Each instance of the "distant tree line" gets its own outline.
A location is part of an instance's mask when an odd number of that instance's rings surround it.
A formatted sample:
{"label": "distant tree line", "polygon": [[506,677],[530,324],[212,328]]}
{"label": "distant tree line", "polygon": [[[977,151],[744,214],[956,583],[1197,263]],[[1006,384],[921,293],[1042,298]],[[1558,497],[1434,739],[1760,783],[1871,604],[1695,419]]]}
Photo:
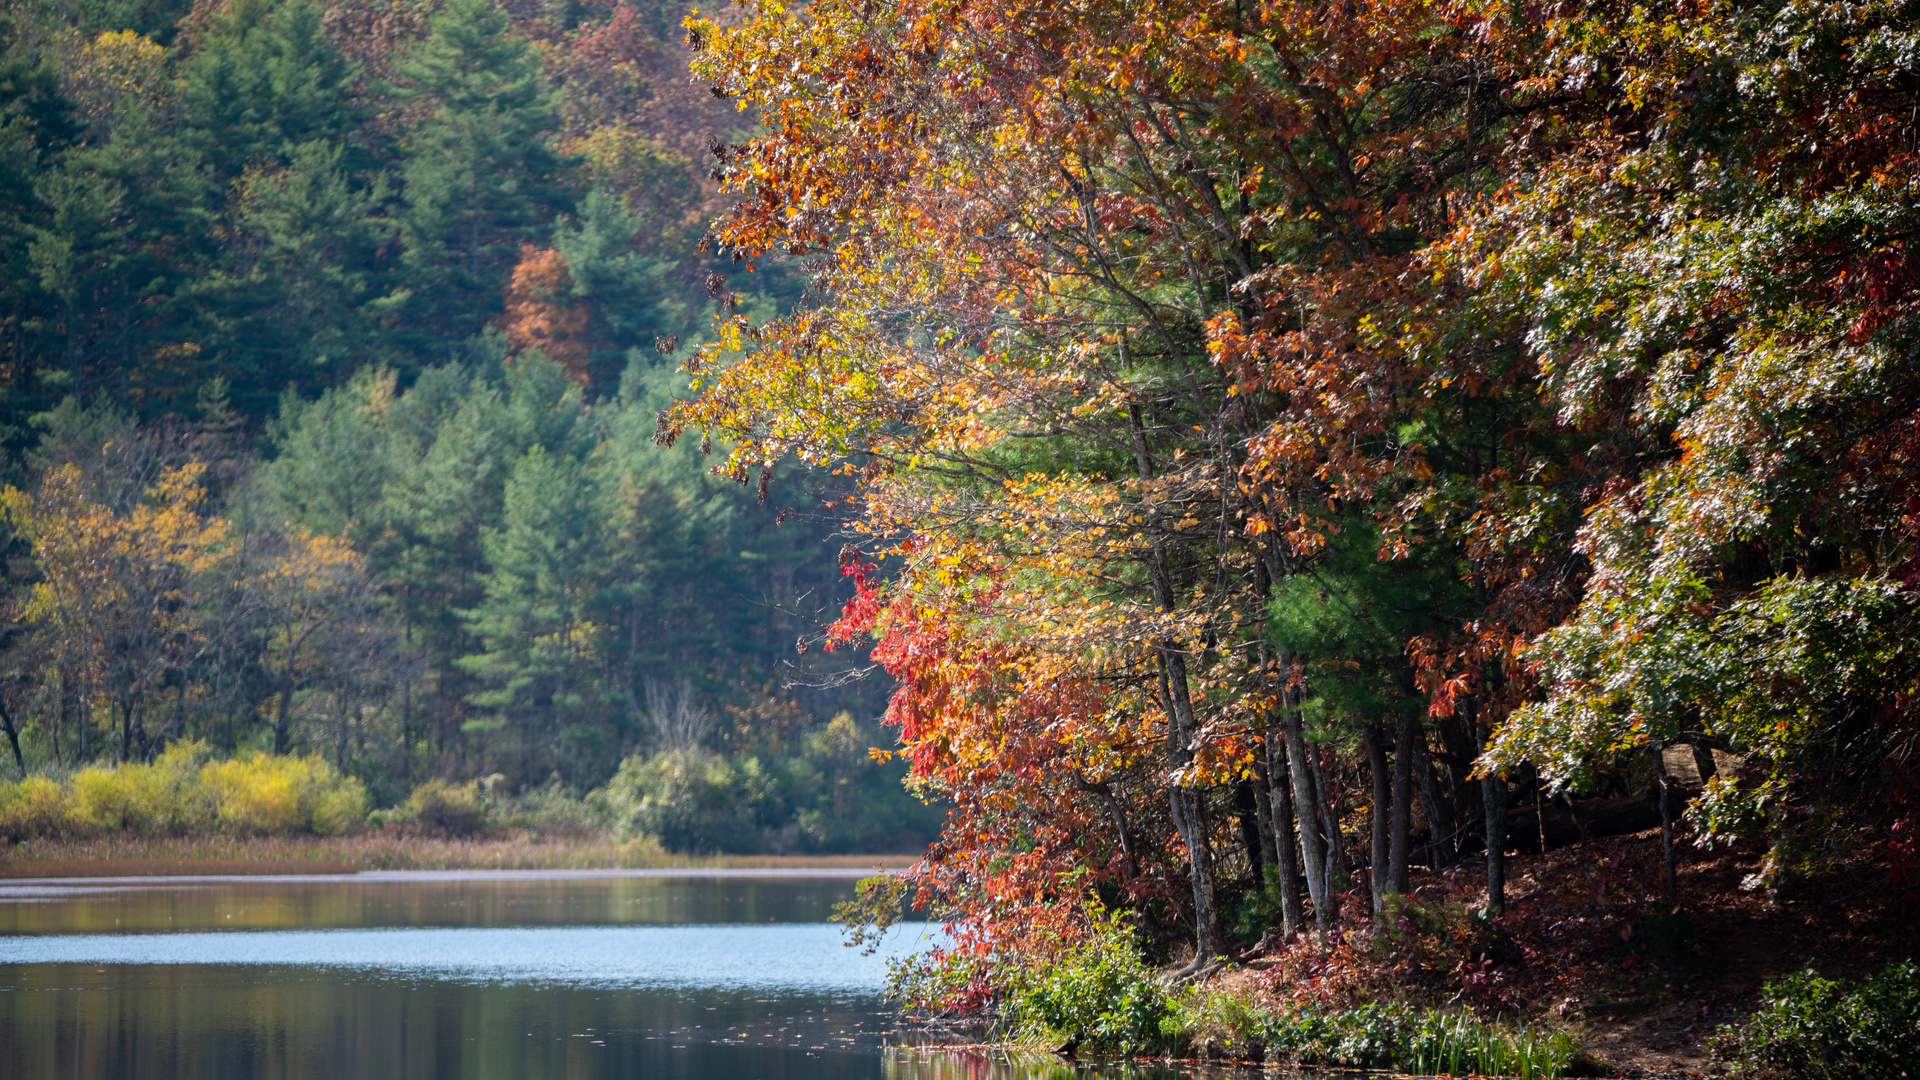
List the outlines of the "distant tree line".
{"label": "distant tree line", "polygon": [[507,791],[554,784],[578,794],[606,783],[629,758],[622,829],[658,828],[686,799],[724,806],[725,829],[680,829],[685,846],[818,848],[931,829],[937,819],[863,752],[880,700],[868,686],[817,688],[793,646],[841,602],[832,480],[712,473],[699,450],[656,446],[657,415],[686,383],[666,357],[703,337],[715,308],[772,314],[794,299],[797,279],[735,267],[697,249],[716,186],[693,163],[746,120],[686,81],[684,47],[667,43],[685,10],[669,5],[233,1],[195,5],[28,2],[0,19],[0,430],[7,625],[0,646],[0,757],[21,774],[155,760],[170,746],[197,740],[215,755],[320,753],[390,807],[425,780],[503,775]]}

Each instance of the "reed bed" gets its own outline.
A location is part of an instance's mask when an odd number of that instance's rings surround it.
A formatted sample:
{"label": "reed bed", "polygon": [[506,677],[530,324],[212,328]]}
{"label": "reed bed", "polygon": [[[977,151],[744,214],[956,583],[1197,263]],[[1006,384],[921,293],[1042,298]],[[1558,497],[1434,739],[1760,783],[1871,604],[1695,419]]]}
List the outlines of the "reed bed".
{"label": "reed bed", "polygon": [[344,836],[240,837],[215,834],[179,837],[143,837],[121,834],[84,838],[38,839],[13,845],[0,854],[0,877],[108,876],[177,873],[348,873],[361,870],[514,869],[737,869],[902,868],[914,861],[912,855],[781,856],[775,855],[694,855],[669,853],[647,839],[621,842],[609,836],[539,837],[530,833],[472,838],[435,837],[385,829]]}

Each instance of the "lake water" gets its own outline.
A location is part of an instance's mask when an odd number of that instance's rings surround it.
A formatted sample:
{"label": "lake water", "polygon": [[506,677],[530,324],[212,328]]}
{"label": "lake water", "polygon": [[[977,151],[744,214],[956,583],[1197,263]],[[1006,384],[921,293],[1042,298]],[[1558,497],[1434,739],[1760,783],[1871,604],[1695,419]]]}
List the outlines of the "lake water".
{"label": "lake water", "polygon": [[1077,1067],[1051,1061],[917,1048],[928,1037],[901,1028],[880,997],[888,957],[925,949],[932,929],[921,923],[897,927],[874,957],[843,946],[838,927],[825,921],[834,902],[851,897],[856,873],[781,874],[758,871],[708,874],[371,873],[347,877],[108,879],[0,883],[0,1076],[7,1078],[442,1078],[460,1080],[631,1077],[649,1080],[798,1080],[875,1077],[890,1080],[1000,1080],[1177,1075],[1156,1066]]}

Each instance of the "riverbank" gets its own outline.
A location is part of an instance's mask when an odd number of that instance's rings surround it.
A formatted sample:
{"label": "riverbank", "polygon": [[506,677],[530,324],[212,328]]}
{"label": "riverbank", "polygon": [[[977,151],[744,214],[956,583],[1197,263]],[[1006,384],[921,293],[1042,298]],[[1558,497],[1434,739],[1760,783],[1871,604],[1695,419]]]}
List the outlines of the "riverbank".
{"label": "riverbank", "polygon": [[[1920,952],[1920,931],[1911,918],[1911,897],[1871,863],[1840,865],[1788,880],[1772,891],[1753,886],[1764,856],[1756,850],[1679,848],[1676,903],[1668,901],[1658,830],[1511,857],[1507,912],[1490,920],[1478,912],[1485,889],[1473,866],[1431,876],[1378,927],[1369,920],[1361,895],[1349,895],[1341,911],[1344,933],[1261,943],[1193,985],[1172,985],[1173,969],[1152,970],[1125,926],[1019,971],[969,972],[1003,986],[992,1016],[974,1014],[969,1040],[1090,1055],[1192,1055],[1219,1061],[1328,1068],[1383,1068],[1423,1074],[1600,1075],[1668,1080],[1761,1075],[1742,1063],[1774,1053],[1764,1045],[1779,1032],[1845,1045],[1844,1052],[1902,1053],[1919,1025],[1899,1020],[1920,1008],[1912,976],[1864,994],[1855,1006],[1841,1000]],[[909,994],[924,1005],[958,1001],[931,971]],[[1834,982],[1810,991],[1792,977],[1809,969]]]}
{"label": "riverbank", "polygon": [[320,874],[383,870],[808,869],[901,869],[913,863],[914,855],[675,855],[646,840],[623,842],[604,837],[537,837],[529,833],[490,837],[461,838],[409,835],[397,830],[373,830],[357,835],[326,837],[239,837],[219,836],[143,838],[122,835],[83,839],[40,839],[0,849],[0,878],[153,876],[157,875]]}

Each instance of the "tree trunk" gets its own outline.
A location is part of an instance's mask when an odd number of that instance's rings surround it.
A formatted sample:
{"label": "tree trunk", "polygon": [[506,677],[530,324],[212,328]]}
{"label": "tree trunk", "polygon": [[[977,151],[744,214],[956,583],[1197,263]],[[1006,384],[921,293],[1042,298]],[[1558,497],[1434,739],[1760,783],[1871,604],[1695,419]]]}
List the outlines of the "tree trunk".
{"label": "tree trunk", "polygon": [[1256,758],[1254,762],[1254,779],[1249,781],[1253,792],[1263,863],[1270,870],[1277,865],[1277,840],[1273,829],[1274,817],[1270,784],[1264,759]]}
{"label": "tree trunk", "polygon": [[1406,895],[1409,885],[1409,855],[1413,772],[1415,757],[1421,755],[1422,737],[1418,717],[1408,716],[1398,724],[1394,754],[1392,781],[1393,810],[1390,825],[1389,860],[1387,892],[1397,895]]}
{"label": "tree trunk", "polygon": [[1443,796],[1431,761],[1426,758],[1425,747],[1421,745],[1419,760],[1412,763],[1429,820],[1429,865],[1436,870],[1454,865],[1458,861],[1457,832],[1451,802]]}
{"label": "tree trunk", "polygon": [[1259,888],[1265,879],[1265,844],[1262,832],[1258,801],[1254,793],[1254,781],[1242,780],[1234,785],[1235,806],[1243,845],[1246,849],[1251,879],[1255,888]]}
{"label": "tree trunk", "polygon": [[[1487,888],[1487,910],[1494,915],[1505,911],[1506,782],[1496,774],[1489,774],[1480,780],[1485,825]],[[1483,732],[1483,744],[1488,736]]]}
{"label": "tree trunk", "polygon": [[1316,926],[1323,932],[1334,928],[1336,918],[1327,871],[1327,856],[1314,811],[1318,798],[1297,713],[1288,708],[1282,722],[1293,793],[1293,805],[1296,810],[1300,851]]}
{"label": "tree trunk", "polygon": [[1266,741],[1267,776],[1274,848],[1274,875],[1280,888],[1283,934],[1289,939],[1304,930],[1304,907],[1300,893],[1299,852],[1292,798],[1290,794],[1288,756],[1285,745],[1271,730]]}
{"label": "tree trunk", "polygon": [[1171,787],[1169,795],[1174,823],[1188,851],[1195,910],[1194,917],[1196,951],[1191,967],[1198,968],[1210,963],[1222,953],[1212,879],[1211,853],[1207,843],[1206,828],[1198,791],[1185,787]]}
{"label": "tree trunk", "polygon": [[274,754],[286,754],[290,746],[290,702],[294,684],[289,680],[283,680],[278,696],[274,730]]}
{"label": "tree trunk", "polygon": [[1308,762],[1316,791],[1315,809],[1323,832],[1325,857],[1325,872],[1330,901],[1336,905],[1333,917],[1337,919],[1337,890],[1342,883],[1343,873],[1348,867],[1342,831],[1339,826],[1339,816],[1334,805],[1336,794],[1328,780],[1318,751],[1309,751]]}
{"label": "tree trunk", "polygon": [[1670,910],[1677,905],[1677,872],[1673,833],[1673,818],[1668,769],[1666,765],[1664,752],[1656,748],[1655,759],[1658,771],[1658,795],[1660,804],[1661,832],[1665,887]]}
{"label": "tree trunk", "polygon": [[1369,860],[1368,886],[1372,915],[1376,921],[1384,915],[1389,873],[1388,850],[1392,810],[1391,797],[1391,781],[1384,743],[1384,732],[1377,723],[1368,722],[1361,727],[1362,746],[1367,759],[1371,790]]}
{"label": "tree trunk", "polygon": [[12,754],[22,778],[26,777],[26,772],[17,729],[11,710],[7,709],[4,700],[0,698],[0,723],[4,723],[4,729],[9,741]]}
{"label": "tree trunk", "polygon": [[[1196,967],[1206,964],[1221,952],[1214,898],[1211,861],[1197,793],[1174,785],[1169,792],[1175,823],[1187,844],[1195,905]],[[1194,748],[1191,743],[1196,728],[1184,652],[1177,641],[1162,638],[1157,644],[1169,723],[1172,763],[1177,771],[1192,762]],[[1148,508],[1148,528],[1150,539],[1148,569],[1156,607],[1170,615],[1178,606],[1157,509]],[[1146,441],[1145,426],[1139,405],[1131,404],[1128,411],[1134,454],[1144,491],[1151,485],[1154,473],[1152,457]]]}

